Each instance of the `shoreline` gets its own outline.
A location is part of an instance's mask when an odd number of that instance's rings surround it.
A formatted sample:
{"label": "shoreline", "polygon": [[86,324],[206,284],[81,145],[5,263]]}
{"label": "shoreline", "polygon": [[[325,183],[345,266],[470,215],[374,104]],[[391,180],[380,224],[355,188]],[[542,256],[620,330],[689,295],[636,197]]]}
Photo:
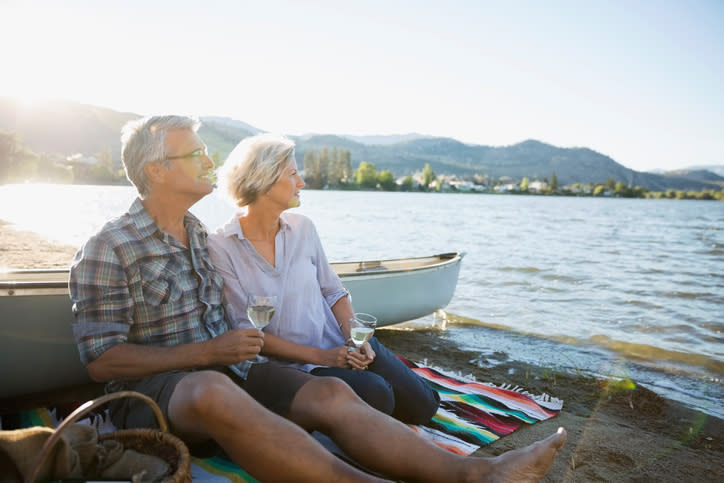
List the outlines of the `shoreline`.
{"label": "shoreline", "polygon": [[73,260],[77,247],[60,244],[34,232],[17,230],[9,223],[0,219],[0,269],[55,268],[68,268]]}
{"label": "shoreline", "polygon": [[[518,386],[534,394],[545,393],[564,400],[563,410],[554,418],[524,427],[477,451],[474,456],[493,456],[531,443],[553,433],[561,425],[568,430],[568,440],[544,481],[724,481],[724,420],[690,408],[681,403],[664,398],[641,386],[630,388],[582,375],[559,372],[555,369],[508,359],[492,367],[479,367],[473,362],[479,354],[463,350],[441,337],[439,330],[402,331],[382,329],[377,330],[377,338],[392,351],[413,361],[423,361],[449,372],[473,376],[476,380],[493,384]],[[52,242],[35,233],[15,230],[9,223],[0,220],[0,269],[64,268],[70,265],[77,248]]]}
{"label": "shoreline", "polygon": [[663,398],[645,387],[636,386],[632,389],[621,384],[513,360],[507,360],[493,367],[480,368],[474,362],[478,354],[460,349],[452,343],[439,337],[438,330],[406,331],[378,329],[375,336],[389,349],[414,361],[422,361],[450,372],[473,376],[477,381],[501,385],[518,386],[533,394],[545,393],[564,400],[563,409],[556,417],[524,427],[476,451],[475,456],[496,456],[506,451],[530,444],[551,434],[561,425],[568,431],[568,440],[543,482],[576,481],[724,481],[724,420],[693,409],[679,402]]}

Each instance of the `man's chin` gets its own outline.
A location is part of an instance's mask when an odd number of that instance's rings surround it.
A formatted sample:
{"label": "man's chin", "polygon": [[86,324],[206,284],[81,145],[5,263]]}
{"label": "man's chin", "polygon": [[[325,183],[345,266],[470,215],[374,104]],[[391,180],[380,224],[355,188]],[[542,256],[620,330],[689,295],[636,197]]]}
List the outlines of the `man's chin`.
{"label": "man's chin", "polygon": [[288,208],[294,208],[299,207],[301,203],[299,198],[295,198],[291,200],[290,200],[288,204]]}

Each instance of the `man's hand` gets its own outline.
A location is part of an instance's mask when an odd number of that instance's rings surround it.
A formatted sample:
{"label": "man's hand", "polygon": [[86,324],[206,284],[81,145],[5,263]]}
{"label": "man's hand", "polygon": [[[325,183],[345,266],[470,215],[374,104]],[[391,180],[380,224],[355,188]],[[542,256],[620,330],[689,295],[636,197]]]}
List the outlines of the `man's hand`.
{"label": "man's hand", "polygon": [[212,348],[212,355],[213,365],[221,365],[226,366],[252,359],[259,354],[264,344],[264,336],[263,332],[257,329],[232,329],[208,341]]}

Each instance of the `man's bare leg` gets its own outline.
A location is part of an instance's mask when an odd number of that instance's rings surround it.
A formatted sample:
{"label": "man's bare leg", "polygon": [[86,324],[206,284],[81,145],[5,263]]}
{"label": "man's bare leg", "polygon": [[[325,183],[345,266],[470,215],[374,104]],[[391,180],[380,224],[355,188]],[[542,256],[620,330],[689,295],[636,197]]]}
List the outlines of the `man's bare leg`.
{"label": "man's bare leg", "polygon": [[348,465],[332,454],[297,425],[267,410],[223,374],[212,371],[201,371],[190,374],[178,383],[169,404],[169,417],[173,430],[186,437],[201,440],[212,438],[222,447],[232,460],[253,476],[263,481],[380,481]]}
{"label": "man's bare leg", "polygon": [[316,429],[328,435],[348,454],[366,467],[392,477],[412,481],[538,481],[548,472],[558,451],[565,442],[566,434],[564,429],[546,439],[524,448],[506,453],[496,458],[465,457],[453,454],[420,437],[402,423],[375,410],[359,399],[349,387],[338,379],[318,377],[305,384],[295,396],[290,409],[290,419],[307,429]]}

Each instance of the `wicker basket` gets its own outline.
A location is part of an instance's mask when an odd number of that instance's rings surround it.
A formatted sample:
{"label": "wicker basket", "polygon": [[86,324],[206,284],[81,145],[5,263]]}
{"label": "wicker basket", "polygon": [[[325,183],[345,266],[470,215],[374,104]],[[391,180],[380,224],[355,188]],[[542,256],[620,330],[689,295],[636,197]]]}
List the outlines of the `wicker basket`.
{"label": "wicker basket", "polygon": [[57,442],[65,429],[83,417],[92,410],[113,400],[128,397],[138,398],[146,402],[153,409],[161,430],[147,428],[118,430],[110,433],[99,435],[99,441],[110,439],[117,440],[127,449],[132,449],[138,452],[158,457],[168,463],[171,469],[171,474],[166,477],[165,481],[176,483],[191,482],[190,455],[187,447],[179,438],[168,432],[168,426],[157,404],[152,399],[145,395],[134,391],[120,391],[105,395],[85,403],[72,412],[58,427],[51,437],[47,439],[33,465],[32,470],[25,480],[26,483],[31,483],[35,481],[41,466],[52,448]]}

